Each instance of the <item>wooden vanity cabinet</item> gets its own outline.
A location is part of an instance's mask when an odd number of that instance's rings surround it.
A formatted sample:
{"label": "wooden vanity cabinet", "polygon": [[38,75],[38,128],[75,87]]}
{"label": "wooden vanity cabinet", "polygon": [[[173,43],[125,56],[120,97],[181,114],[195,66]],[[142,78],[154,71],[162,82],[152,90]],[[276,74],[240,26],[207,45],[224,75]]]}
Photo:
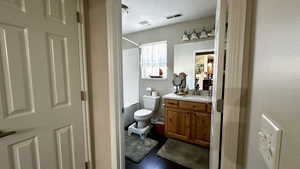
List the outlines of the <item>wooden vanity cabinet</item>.
{"label": "wooden vanity cabinet", "polygon": [[190,130],[190,114],[191,113],[180,110],[171,109],[167,110],[167,117],[169,117],[165,120],[167,120],[167,135],[170,137],[176,138],[187,141],[189,140]]}
{"label": "wooden vanity cabinet", "polygon": [[211,104],[207,103],[203,103],[187,101],[178,100],[170,99],[165,99],[165,133],[167,137],[174,138],[189,142],[200,145],[205,147],[209,147],[210,143],[210,138],[211,116]]}
{"label": "wooden vanity cabinet", "polygon": [[198,112],[193,112],[191,118],[191,141],[196,144],[203,145],[201,146],[209,147],[210,141],[210,136],[211,118],[210,114]]}

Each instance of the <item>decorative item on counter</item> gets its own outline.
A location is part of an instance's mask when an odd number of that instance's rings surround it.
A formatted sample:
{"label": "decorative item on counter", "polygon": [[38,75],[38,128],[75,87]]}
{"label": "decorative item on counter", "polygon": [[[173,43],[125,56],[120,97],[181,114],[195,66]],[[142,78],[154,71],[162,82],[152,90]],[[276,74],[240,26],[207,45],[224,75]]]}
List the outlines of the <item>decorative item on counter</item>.
{"label": "decorative item on counter", "polygon": [[189,41],[190,39],[188,34],[187,31],[184,31],[182,38],[182,41]]}
{"label": "decorative item on counter", "polygon": [[190,91],[188,85],[186,85],[185,91],[187,95],[188,95]]}
{"label": "decorative item on counter", "polygon": [[207,39],[208,37],[207,31],[204,26],[202,30],[201,30],[199,38],[202,39]]}
{"label": "decorative item on counter", "polygon": [[208,37],[214,37],[215,35],[215,27],[213,27],[208,33]]}
{"label": "decorative item on counter", "polygon": [[172,81],[174,86],[176,89],[175,94],[180,95],[185,95],[189,93],[185,90],[186,88],[186,78],[187,74],[186,74],[182,72],[183,73],[179,73],[179,75],[175,74],[174,73],[174,77]]}
{"label": "decorative item on counter", "polygon": [[198,40],[199,38],[195,30],[193,30],[192,34],[190,36],[190,40]]}

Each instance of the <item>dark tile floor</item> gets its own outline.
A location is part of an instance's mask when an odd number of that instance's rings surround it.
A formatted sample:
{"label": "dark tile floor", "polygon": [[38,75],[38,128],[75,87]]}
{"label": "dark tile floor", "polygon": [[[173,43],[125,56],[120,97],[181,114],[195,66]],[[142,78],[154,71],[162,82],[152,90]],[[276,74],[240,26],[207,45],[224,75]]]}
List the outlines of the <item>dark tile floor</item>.
{"label": "dark tile floor", "polygon": [[156,140],[159,142],[157,146],[153,149],[152,150],[140,163],[136,163],[126,158],[125,163],[126,169],[189,169],[178,164],[168,160],[160,157],[157,155],[156,154],[166,141],[168,139],[156,136],[155,135],[150,133],[148,136],[149,137],[152,139]]}

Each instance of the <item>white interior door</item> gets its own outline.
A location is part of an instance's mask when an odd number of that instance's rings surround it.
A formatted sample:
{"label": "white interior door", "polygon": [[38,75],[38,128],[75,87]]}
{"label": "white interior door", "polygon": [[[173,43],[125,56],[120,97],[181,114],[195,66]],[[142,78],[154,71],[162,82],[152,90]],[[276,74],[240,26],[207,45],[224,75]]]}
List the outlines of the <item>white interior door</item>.
{"label": "white interior door", "polygon": [[[0,0],[0,120],[0,161],[1,169],[84,169],[84,147],[83,122],[81,109],[80,90],[80,62],[78,42],[78,33],[76,17],[77,4],[77,0]],[[17,133],[8,133],[8,131],[14,131]]]}
{"label": "white interior door", "polygon": [[215,50],[214,68],[213,87],[212,105],[211,128],[211,134],[210,157],[210,169],[219,169],[220,159],[221,144],[222,130],[222,110],[219,109],[222,105],[223,96],[224,76],[225,50],[226,31],[227,13],[227,2],[224,0],[218,0],[217,4],[216,23],[216,27]]}

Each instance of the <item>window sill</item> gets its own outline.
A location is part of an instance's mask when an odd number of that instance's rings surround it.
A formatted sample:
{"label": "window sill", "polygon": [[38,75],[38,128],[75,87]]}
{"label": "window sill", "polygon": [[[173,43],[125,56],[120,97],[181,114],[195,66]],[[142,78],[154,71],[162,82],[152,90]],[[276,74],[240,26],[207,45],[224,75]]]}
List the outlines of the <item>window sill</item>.
{"label": "window sill", "polygon": [[167,80],[166,76],[165,78],[141,78],[141,80],[149,80],[160,81]]}

